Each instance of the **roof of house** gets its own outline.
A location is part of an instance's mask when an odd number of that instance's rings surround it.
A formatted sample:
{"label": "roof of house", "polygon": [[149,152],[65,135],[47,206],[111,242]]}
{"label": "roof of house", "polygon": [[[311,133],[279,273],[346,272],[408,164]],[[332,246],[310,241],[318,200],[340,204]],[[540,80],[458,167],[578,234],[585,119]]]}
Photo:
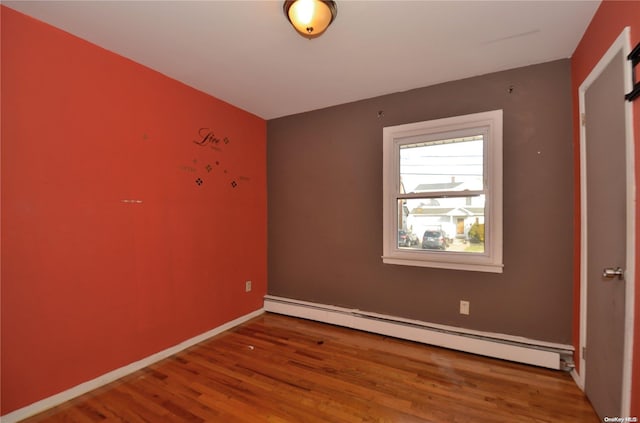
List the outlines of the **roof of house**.
{"label": "roof of house", "polygon": [[445,183],[420,184],[412,191],[417,192],[431,191],[440,190],[453,190],[463,184],[463,182],[449,182]]}
{"label": "roof of house", "polygon": [[471,216],[484,215],[484,208],[480,207],[426,207],[417,207],[411,210],[411,214],[418,216],[458,216],[462,217],[467,216]]}

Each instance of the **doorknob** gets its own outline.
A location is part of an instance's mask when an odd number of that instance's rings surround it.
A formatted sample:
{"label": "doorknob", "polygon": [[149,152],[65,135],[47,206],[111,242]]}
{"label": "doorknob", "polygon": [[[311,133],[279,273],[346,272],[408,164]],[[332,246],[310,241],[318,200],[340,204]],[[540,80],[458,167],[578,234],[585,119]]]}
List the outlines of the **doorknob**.
{"label": "doorknob", "polygon": [[605,278],[612,279],[617,277],[619,280],[623,280],[624,276],[624,272],[622,268],[620,267],[616,267],[618,268],[605,268],[603,271],[603,275],[601,275]]}

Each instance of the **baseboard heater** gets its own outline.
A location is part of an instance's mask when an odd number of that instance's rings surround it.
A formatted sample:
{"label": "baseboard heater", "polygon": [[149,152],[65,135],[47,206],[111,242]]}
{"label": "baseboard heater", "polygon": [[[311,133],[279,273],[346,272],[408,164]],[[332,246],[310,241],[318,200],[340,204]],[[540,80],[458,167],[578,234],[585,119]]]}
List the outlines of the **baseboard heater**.
{"label": "baseboard heater", "polygon": [[429,323],[392,316],[280,297],[268,295],[264,297],[264,311],[317,321],[398,338],[475,354],[553,369],[569,371],[573,369],[573,346],[546,342],[515,336],[470,330],[449,326]]}

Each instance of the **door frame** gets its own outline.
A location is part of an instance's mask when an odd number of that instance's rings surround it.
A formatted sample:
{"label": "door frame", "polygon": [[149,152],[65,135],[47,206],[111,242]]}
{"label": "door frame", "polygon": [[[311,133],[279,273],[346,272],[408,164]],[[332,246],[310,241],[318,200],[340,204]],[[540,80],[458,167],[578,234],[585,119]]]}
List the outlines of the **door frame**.
{"label": "door frame", "polygon": [[[625,93],[632,91],[632,70],[631,63],[626,59],[630,51],[630,27],[625,27],[621,33],[579,87],[578,93],[579,101],[580,155],[580,310],[579,357],[580,371],[574,377],[580,388],[584,390],[586,375],[586,364],[582,352],[586,345],[587,320],[587,243],[586,140],[586,131],[583,118],[585,110],[585,94],[587,90],[606,68],[611,61],[622,51],[624,63],[623,67],[624,75]],[[620,416],[628,416],[630,412],[634,316],[635,274],[635,240],[636,236],[635,211],[635,173],[633,123],[633,106],[631,102],[625,101],[625,118],[626,220],[627,228],[626,244],[624,346],[623,357],[622,392]]]}

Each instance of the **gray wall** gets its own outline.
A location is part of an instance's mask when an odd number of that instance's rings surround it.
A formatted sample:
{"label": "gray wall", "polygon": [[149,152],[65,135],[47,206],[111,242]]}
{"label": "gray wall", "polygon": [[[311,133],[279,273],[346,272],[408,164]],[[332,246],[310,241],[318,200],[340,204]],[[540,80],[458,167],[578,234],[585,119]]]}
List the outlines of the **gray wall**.
{"label": "gray wall", "polygon": [[[364,310],[441,324],[528,337],[552,342],[571,343],[572,304],[573,164],[569,60],[561,60],[389,95],[268,121],[268,294]],[[382,127],[484,111],[504,109],[504,273],[496,274],[382,264]],[[464,316],[458,312],[461,298],[470,301],[470,316]]]}

